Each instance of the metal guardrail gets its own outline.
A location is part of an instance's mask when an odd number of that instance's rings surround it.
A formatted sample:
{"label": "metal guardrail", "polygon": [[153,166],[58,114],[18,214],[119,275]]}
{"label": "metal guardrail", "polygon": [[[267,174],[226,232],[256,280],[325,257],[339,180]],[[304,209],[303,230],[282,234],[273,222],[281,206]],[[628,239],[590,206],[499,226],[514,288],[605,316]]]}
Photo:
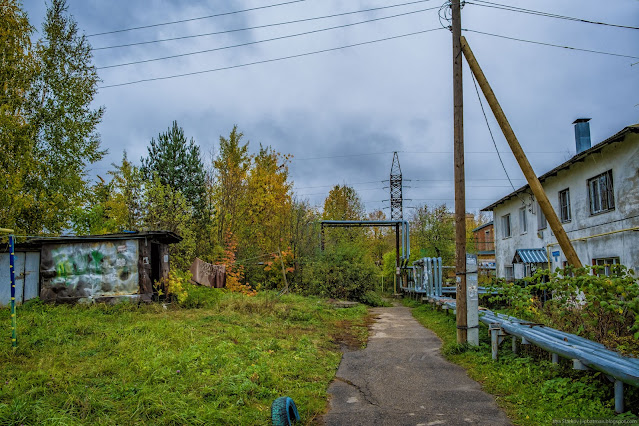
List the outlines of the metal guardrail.
{"label": "metal guardrail", "polygon": [[[456,287],[452,286],[453,287],[449,286],[441,288],[442,295],[445,294],[456,294]],[[499,292],[494,290],[489,292],[487,287],[479,286],[478,289],[478,294],[499,294]]]}
{"label": "metal guardrail", "polygon": [[[625,383],[639,388],[639,359],[627,357],[608,349],[602,344],[568,333],[539,324],[532,323],[510,316],[493,312],[489,310],[480,310],[479,320],[488,326],[491,336],[492,358],[497,359],[499,346],[508,335],[512,336],[512,351],[517,354],[517,338],[521,338],[521,344],[533,344],[551,353],[553,363],[558,363],[559,356],[572,360],[574,369],[584,370],[593,369],[604,373],[614,384],[615,406],[616,413],[624,412],[623,387]],[[456,310],[456,304],[454,299],[434,295],[422,298],[447,309]]]}

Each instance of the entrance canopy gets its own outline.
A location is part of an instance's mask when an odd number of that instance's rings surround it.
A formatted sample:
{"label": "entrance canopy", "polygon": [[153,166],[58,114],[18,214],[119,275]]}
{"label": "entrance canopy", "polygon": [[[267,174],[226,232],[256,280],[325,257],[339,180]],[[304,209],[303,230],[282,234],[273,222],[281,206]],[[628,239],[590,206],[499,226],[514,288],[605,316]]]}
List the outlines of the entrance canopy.
{"label": "entrance canopy", "polygon": [[548,260],[545,249],[541,248],[537,248],[533,249],[517,249],[514,257],[512,263],[548,263]]}

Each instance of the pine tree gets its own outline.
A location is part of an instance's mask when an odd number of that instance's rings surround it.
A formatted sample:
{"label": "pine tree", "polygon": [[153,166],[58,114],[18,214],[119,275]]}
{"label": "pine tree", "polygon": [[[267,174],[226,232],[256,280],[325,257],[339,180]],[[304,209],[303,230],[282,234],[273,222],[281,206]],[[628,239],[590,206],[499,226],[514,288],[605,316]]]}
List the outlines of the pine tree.
{"label": "pine tree", "polygon": [[194,210],[192,214],[198,218],[202,218],[205,213],[205,190],[206,174],[200,156],[200,149],[192,137],[188,142],[182,129],[175,120],[171,127],[164,133],[159,134],[157,140],[152,137],[148,151],[148,156],[141,158],[142,170],[145,179],[151,180],[156,174],[162,184],[169,186],[183,195]]}

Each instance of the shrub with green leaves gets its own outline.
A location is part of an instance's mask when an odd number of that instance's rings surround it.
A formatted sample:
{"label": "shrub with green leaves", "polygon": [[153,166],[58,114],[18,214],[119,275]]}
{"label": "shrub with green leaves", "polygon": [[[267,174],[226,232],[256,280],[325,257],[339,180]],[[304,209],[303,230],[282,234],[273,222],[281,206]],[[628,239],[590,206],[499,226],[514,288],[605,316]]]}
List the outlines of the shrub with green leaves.
{"label": "shrub with green leaves", "polygon": [[[539,271],[532,277],[517,283],[509,283],[496,279],[492,287],[500,292],[489,301],[503,303],[511,314],[520,318],[539,322],[574,333],[624,351],[639,355],[639,285],[633,271],[621,265],[613,265],[609,276],[599,275],[600,267],[591,267],[558,269],[551,274],[547,270]],[[545,293],[549,299],[543,304],[540,296]]]}
{"label": "shrub with green leaves", "polygon": [[316,261],[308,265],[304,272],[301,282],[296,290],[306,294],[310,294],[333,298],[360,301],[364,303],[370,298],[369,292],[373,291],[378,280],[378,271],[367,250],[357,245],[350,245],[345,243],[332,245],[322,252]]}

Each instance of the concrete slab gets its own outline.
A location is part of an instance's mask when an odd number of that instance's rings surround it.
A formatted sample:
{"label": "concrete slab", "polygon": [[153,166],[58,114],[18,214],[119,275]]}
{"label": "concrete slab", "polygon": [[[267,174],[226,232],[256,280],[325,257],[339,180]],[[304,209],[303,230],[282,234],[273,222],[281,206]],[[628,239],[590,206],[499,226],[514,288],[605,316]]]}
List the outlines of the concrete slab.
{"label": "concrete slab", "polygon": [[389,308],[376,308],[371,311],[378,317],[372,326],[368,344],[364,350],[345,352],[335,379],[329,388],[330,399],[329,412],[321,419],[327,426],[354,425],[413,425],[510,425],[508,418],[496,405],[494,397],[482,391],[480,385],[468,377],[464,369],[445,360],[440,353],[441,342],[435,334],[423,327],[413,318],[409,308],[398,306]]}

